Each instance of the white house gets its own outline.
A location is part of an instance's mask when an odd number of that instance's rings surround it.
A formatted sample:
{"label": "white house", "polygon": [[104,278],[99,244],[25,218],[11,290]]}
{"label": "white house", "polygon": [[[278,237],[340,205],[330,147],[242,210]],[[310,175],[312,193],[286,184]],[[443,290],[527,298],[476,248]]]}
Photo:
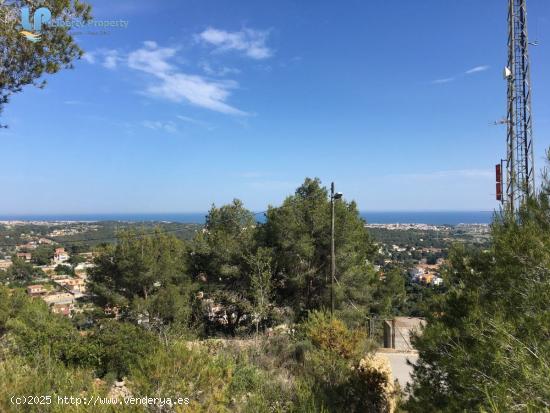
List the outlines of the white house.
{"label": "white house", "polygon": [[55,265],[64,263],[69,260],[70,256],[69,255],[65,250],[64,248],[56,248],[55,251],[53,261]]}

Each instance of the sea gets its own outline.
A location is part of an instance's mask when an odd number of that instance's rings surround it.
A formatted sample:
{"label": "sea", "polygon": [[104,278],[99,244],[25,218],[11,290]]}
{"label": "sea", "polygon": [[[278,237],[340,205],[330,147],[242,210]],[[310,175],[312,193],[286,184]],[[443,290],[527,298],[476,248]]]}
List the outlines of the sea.
{"label": "sea", "polygon": [[[391,223],[442,225],[475,224],[490,224],[494,211],[367,211],[359,213],[369,224],[393,224]],[[141,222],[151,221],[160,222],[195,223],[201,224],[205,222],[206,212],[198,213],[140,213],[86,214],[42,214],[20,215],[0,215],[0,221],[20,220],[25,221],[108,221]],[[263,222],[264,216],[263,212],[259,212],[255,214],[259,222]]]}

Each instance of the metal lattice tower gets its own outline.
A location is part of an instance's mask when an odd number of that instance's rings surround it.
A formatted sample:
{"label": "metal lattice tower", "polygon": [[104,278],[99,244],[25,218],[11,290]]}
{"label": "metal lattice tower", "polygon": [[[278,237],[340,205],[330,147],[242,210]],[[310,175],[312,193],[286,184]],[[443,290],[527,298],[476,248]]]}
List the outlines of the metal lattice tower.
{"label": "metal lattice tower", "polygon": [[505,77],[508,83],[507,146],[506,173],[506,188],[504,201],[507,208],[512,211],[517,211],[522,202],[529,196],[534,194],[535,188],[534,156],[533,151],[531,99],[531,90],[530,67],[528,49],[529,44],[528,37],[526,0],[509,0],[509,7],[508,22],[509,26],[508,41],[508,64],[505,70]]}

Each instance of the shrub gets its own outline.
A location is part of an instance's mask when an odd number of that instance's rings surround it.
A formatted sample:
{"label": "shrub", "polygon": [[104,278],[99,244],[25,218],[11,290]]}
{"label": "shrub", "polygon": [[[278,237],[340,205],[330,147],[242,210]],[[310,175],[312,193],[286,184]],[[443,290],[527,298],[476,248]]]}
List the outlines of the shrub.
{"label": "shrub", "polygon": [[[105,383],[95,380],[91,369],[87,369],[67,367],[47,354],[38,354],[30,359],[18,356],[13,356],[8,359],[0,361],[0,411],[18,413],[60,413],[69,411],[76,413],[92,412],[97,413],[113,412],[112,406],[98,404],[94,406],[76,405],[70,405],[59,403],[57,397],[71,396],[85,398],[108,397],[108,389]],[[47,399],[36,399],[46,404],[17,404],[10,402],[11,396],[30,396],[33,395],[51,396],[51,403],[47,404]],[[135,406],[120,406],[117,412],[138,412],[143,410]]]}
{"label": "shrub", "polygon": [[390,413],[394,411],[395,407],[395,396],[396,390],[393,383],[393,378],[389,361],[385,357],[375,354],[371,354],[361,359],[353,371],[350,382],[349,403],[355,407],[356,411],[362,411],[386,413]]}
{"label": "shrub", "polygon": [[205,412],[226,412],[231,400],[230,385],[234,375],[235,363],[227,357],[212,355],[199,347],[190,349],[187,343],[182,341],[173,341],[167,346],[157,346],[143,359],[133,365],[130,377],[130,386],[133,394],[139,397],[145,396],[154,397],[186,397],[190,398],[190,404],[182,411]]}
{"label": "shrub", "polygon": [[315,311],[310,313],[307,321],[304,326],[306,336],[317,348],[334,353],[346,360],[352,360],[360,356],[366,348],[366,337],[364,333],[360,331],[350,331],[342,321],[322,311]]}
{"label": "shrub", "polygon": [[129,323],[110,320],[106,320],[93,334],[91,341],[98,350],[100,359],[99,366],[99,371],[100,377],[109,373],[114,373],[119,380],[129,373],[130,368],[136,364],[149,352],[151,348],[158,344],[154,336],[141,328]]}

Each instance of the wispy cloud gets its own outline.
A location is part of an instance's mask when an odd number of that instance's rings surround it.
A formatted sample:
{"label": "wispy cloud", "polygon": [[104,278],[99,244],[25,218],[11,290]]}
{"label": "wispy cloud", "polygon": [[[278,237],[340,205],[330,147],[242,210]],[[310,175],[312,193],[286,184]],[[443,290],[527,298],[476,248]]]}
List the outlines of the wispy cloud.
{"label": "wispy cloud", "polygon": [[456,78],[454,77],[448,77],[450,78],[446,78],[436,79],[431,82],[433,84],[443,84],[452,82],[456,80]]}
{"label": "wispy cloud", "polygon": [[197,75],[190,75],[183,73],[158,73],[156,76],[160,82],[149,86],[143,93],[177,102],[187,101],[192,104],[198,106],[222,113],[234,115],[247,115],[247,113],[225,103],[230,95],[230,90],[238,87],[237,83],[233,81],[215,82],[209,81]]}
{"label": "wispy cloud", "polygon": [[465,74],[472,74],[485,71],[489,69],[491,67],[487,65],[480,65],[482,66],[477,66],[470,69],[465,72]]}
{"label": "wispy cloud", "polygon": [[111,69],[115,69],[118,65],[118,64],[121,59],[119,55],[117,50],[110,50],[106,51],[104,56],[103,65],[106,68]]}
{"label": "wispy cloud", "polygon": [[250,58],[259,60],[268,58],[272,56],[274,52],[265,44],[269,35],[269,31],[264,31],[245,28],[239,31],[231,32],[210,27],[197,35],[197,39],[201,42],[215,46],[215,50],[219,52],[236,51],[242,52]]}
{"label": "wispy cloud", "polygon": [[96,62],[95,55],[95,54],[91,52],[87,52],[82,55],[82,59],[88,63],[93,64]]}
{"label": "wispy cloud", "polygon": [[140,124],[144,127],[153,130],[158,131],[162,131],[170,133],[176,133],[177,129],[175,123],[171,121],[163,122],[165,121],[155,121],[145,120]]}
{"label": "wispy cloud", "polygon": [[155,75],[168,73],[174,71],[174,66],[167,61],[176,54],[177,48],[160,48],[155,41],[146,41],[142,43],[145,46],[128,54],[127,62],[129,68]]}
{"label": "wispy cloud", "polygon": [[216,67],[207,62],[199,62],[199,66],[207,75],[223,77],[232,74],[238,74],[242,71],[236,68],[225,66]]}
{"label": "wispy cloud", "polygon": [[113,69],[117,68],[118,64],[123,60],[119,53],[116,49],[98,49],[94,51],[86,52],[81,58],[88,63],[92,64],[99,63],[104,67],[109,69]]}
{"label": "wispy cloud", "polygon": [[128,67],[151,75],[158,80],[148,85],[143,92],[148,95],[162,98],[176,102],[186,101],[194,105],[227,114],[238,115],[244,115],[247,113],[225,103],[230,95],[230,90],[239,87],[235,81],[212,81],[198,75],[192,75],[181,72],[169,61],[176,53],[176,48],[161,48],[153,41],[144,42],[144,47],[131,52],[128,56]]}
{"label": "wispy cloud", "polygon": [[479,65],[481,66],[476,66],[460,74],[454,76],[443,78],[436,79],[430,82],[432,84],[444,84],[449,83],[469,75],[481,72],[488,70],[491,67],[487,65]]}
{"label": "wispy cloud", "polygon": [[200,120],[188,116],[180,115],[175,116],[180,120],[184,122],[203,127],[207,128],[209,130],[213,130],[214,128],[207,122]]}
{"label": "wispy cloud", "polygon": [[89,54],[86,60],[90,63],[101,61],[103,66],[111,70],[121,64],[130,69],[148,74],[152,79],[141,92],[146,95],[164,99],[179,103],[184,102],[200,107],[226,114],[237,115],[247,115],[247,113],[226,103],[233,90],[238,88],[238,82],[231,80],[212,80],[202,76],[182,72],[173,62],[178,50],[174,47],[160,47],[155,41],[145,41],[142,47],[127,54],[114,50],[99,50]]}

